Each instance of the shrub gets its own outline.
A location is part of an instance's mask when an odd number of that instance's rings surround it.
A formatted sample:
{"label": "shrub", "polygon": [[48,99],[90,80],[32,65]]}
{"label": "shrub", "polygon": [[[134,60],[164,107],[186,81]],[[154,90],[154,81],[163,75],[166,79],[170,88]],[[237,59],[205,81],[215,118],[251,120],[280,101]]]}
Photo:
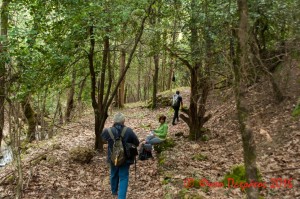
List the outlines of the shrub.
{"label": "shrub", "polygon": [[[234,182],[237,183],[245,183],[246,181],[246,173],[244,165],[236,165],[238,166],[234,166],[231,171],[226,173],[222,182],[223,182],[225,187],[229,186],[228,185],[228,178],[230,178],[234,179]],[[260,171],[256,171],[258,172],[258,181],[261,182],[262,178],[262,177],[259,172]]]}
{"label": "shrub", "polygon": [[192,158],[192,160],[202,161],[207,160],[207,156],[203,155],[200,153],[199,154],[195,154]]}
{"label": "shrub", "polygon": [[82,163],[82,164],[86,163],[86,164],[90,163],[91,159],[94,157],[95,153],[96,152],[92,149],[87,147],[75,147],[70,150],[70,159],[76,162]]}
{"label": "shrub", "polygon": [[298,103],[292,113],[292,116],[295,117],[300,116],[300,100],[299,98]]}
{"label": "shrub", "polygon": [[169,138],[168,137],[165,141],[156,145],[154,145],[154,149],[157,153],[161,153],[161,152],[169,149],[174,147],[175,145],[175,143],[173,139]]}

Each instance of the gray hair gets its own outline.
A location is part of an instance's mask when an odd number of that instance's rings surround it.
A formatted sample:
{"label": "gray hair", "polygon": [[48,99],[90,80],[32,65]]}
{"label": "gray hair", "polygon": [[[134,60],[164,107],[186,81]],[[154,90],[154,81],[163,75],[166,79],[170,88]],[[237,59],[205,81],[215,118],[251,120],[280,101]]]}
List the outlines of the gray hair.
{"label": "gray hair", "polygon": [[119,112],[115,114],[114,119],[114,123],[124,123],[125,121],[125,116],[121,113]]}

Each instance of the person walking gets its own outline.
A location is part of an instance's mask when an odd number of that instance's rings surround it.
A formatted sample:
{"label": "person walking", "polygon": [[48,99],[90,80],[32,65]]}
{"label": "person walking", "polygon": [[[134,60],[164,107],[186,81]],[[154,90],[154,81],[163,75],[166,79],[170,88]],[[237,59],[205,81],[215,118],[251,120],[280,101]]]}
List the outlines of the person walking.
{"label": "person walking", "polygon": [[[125,127],[124,122],[125,124],[125,116],[121,113],[117,113],[114,117],[114,123],[110,130],[108,128],[104,129],[101,135],[102,139],[106,141],[108,143],[107,158],[107,162],[109,163],[110,167],[110,179],[111,191],[113,196],[118,198],[119,199],[126,199],[129,177],[129,171],[130,165],[134,163],[134,158],[126,158],[126,160],[122,165],[118,166],[114,166],[113,162],[111,160],[111,154],[113,149],[114,141],[111,136],[109,131],[112,131],[111,132],[115,138],[117,138],[121,136],[122,131]],[[136,146],[140,145],[139,144],[139,140],[138,138],[131,128],[127,127],[126,127],[124,135],[122,139],[123,145],[124,147],[126,143],[130,143],[135,145]]]}
{"label": "person walking", "polygon": [[183,101],[179,91],[175,91],[177,92],[173,95],[172,103],[172,107],[174,110],[174,114],[173,118],[172,125],[176,125],[175,121],[176,119],[178,124],[179,120],[179,113],[180,105],[182,109],[183,105]]}

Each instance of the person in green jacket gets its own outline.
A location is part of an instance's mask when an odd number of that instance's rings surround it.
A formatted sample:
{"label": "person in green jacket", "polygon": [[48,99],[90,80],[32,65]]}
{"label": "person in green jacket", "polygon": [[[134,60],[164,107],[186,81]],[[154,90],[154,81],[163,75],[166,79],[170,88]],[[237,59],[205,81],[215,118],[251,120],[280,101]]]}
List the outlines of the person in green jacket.
{"label": "person in green jacket", "polygon": [[152,131],[151,132],[146,138],[146,143],[149,144],[154,145],[152,144],[157,144],[164,141],[167,135],[168,131],[168,125],[166,123],[166,116],[162,115],[159,118],[160,126],[156,129]]}

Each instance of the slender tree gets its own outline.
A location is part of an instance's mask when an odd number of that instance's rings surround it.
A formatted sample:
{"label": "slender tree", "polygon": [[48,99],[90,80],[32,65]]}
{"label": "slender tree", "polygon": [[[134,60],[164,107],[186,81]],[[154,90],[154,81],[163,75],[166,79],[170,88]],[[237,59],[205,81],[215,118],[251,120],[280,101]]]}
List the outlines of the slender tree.
{"label": "slender tree", "polygon": [[7,35],[9,22],[8,21],[9,10],[8,8],[10,1],[11,0],[4,0],[2,1],[1,12],[1,30],[0,37],[1,35],[0,48],[0,149],[3,136],[4,120],[4,109],[6,94],[5,90],[6,72],[6,65],[8,62],[8,48]]}
{"label": "slender tree", "polygon": [[[247,0],[237,0],[239,19],[239,25],[237,34],[238,40],[238,44],[236,56],[236,60],[233,65],[234,77],[234,88],[236,104],[237,115],[239,124],[240,131],[242,138],[244,158],[244,162],[246,170],[246,174],[247,182],[250,183],[251,181],[258,182],[257,168],[256,163],[256,148],[255,144],[254,137],[252,130],[246,127],[247,114],[247,106],[246,101],[242,93],[243,87],[245,86],[243,80],[241,71],[243,71],[243,68],[248,68],[248,46],[247,46],[249,38],[248,31],[248,9]],[[247,193],[247,198],[252,199],[258,199],[258,188],[253,186],[245,190]]]}
{"label": "slender tree", "polygon": [[[134,53],[141,38],[144,30],[145,22],[150,12],[151,8],[155,1],[150,3],[143,17],[139,27],[136,33],[133,45],[130,52],[123,72],[119,77],[114,87],[112,87],[112,82],[111,67],[108,67],[110,62],[109,56],[110,50],[110,45],[109,30],[107,27],[105,36],[103,38],[102,64],[101,65],[100,75],[97,86],[98,86],[98,91],[96,88],[96,81],[97,77],[96,75],[94,63],[95,47],[95,39],[94,26],[89,26],[90,49],[88,55],[90,73],[91,81],[91,93],[92,105],[94,110],[95,118],[95,149],[99,151],[103,151],[103,143],[101,137],[101,133],[104,127],[105,122],[108,116],[108,109],[114,98],[117,92],[119,87],[125,76],[129,68],[133,58]],[[105,90],[106,72],[108,68],[108,85]]]}
{"label": "slender tree", "polygon": [[72,74],[72,78],[71,87],[69,89],[67,100],[65,115],[65,122],[70,122],[71,118],[71,114],[74,109],[75,104],[74,103],[75,88],[76,84],[75,86],[76,80],[76,71],[77,70],[73,69]]}
{"label": "slender tree", "polygon": [[154,66],[154,71],[152,85],[153,86],[152,93],[152,109],[155,109],[157,105],[157,100],[156,96],[158,91],[158,86],[159,82],[158,80],[159,74],[160,48],[160,31],[156,28],[160,21],[159,17],[160,7],[159,9],[160,4],[154,8],[152,8],[150,20],[150,23],[152,27],[155,32],[153,35],[153,39],[151,40],[153,56]]}

